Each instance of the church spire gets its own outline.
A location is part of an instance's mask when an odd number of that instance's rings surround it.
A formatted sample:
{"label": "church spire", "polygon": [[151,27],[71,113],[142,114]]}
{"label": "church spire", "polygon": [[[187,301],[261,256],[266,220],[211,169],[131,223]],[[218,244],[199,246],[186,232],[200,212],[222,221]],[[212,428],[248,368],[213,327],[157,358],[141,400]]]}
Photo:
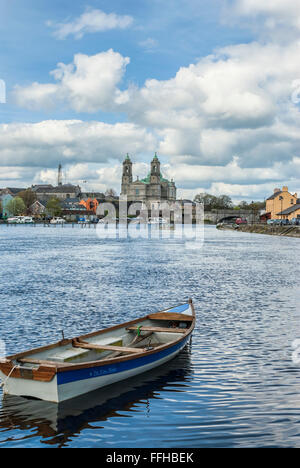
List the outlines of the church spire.
{"label": "church spire", "polygon": [[132,173],[132,163],[128,153],[127,153],[126,157],[123,163],[122,185],[122,194],[126,195],[128,193],[129,187],[133,180]]}
{"label": "church spire", "polygon": [[160,181],[160,162],[157,156],[157,153],[155,153],[155,155],[151,163],[151,183],[153,183],[158,184]]}

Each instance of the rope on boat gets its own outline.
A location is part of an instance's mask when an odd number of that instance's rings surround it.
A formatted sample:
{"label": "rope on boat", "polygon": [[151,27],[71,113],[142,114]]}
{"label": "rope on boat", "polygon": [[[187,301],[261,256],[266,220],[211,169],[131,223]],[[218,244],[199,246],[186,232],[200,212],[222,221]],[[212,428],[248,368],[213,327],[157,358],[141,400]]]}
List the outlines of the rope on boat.
{"label": "rope on boat", "polygon": [[19,365],[15,365],[11,370],[10,372],[3,382],[0,383],[0,388],[3,388],[6,384],[8,380],[11,376],[15,369],[19,367]]}

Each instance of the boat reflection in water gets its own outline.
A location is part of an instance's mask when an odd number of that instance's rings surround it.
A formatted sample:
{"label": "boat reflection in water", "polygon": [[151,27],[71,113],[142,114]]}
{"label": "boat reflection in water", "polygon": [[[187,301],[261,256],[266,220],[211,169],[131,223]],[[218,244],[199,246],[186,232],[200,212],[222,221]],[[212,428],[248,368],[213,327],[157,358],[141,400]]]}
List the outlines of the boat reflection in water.
{"label": "boat reflection in water", "polygon": [[[49,402],[8,395],[3,398],[3,403],[0,412],[0,445],[5,443],[5,432],[9,430],[9,437],[11,441],[11,431],[26,431],[25,439],[40,437],[42,443],[61,447],[65,446],[72,437],[79,434],[85,429],[93,429],[92,423],[106,421],[115,417],[120,417],[119,411],[126,412],[126,417],[134,416],[140,409],[136,405],[144,405],[147,417],[151,417],[151,400],[162,400],[162,405],[164,396],[159,394],[167,387],[168,392],[184,392],[189,385],[193,373],[190,358],[191,345],[187,345],[180,355],[164,365],[143,374],[67,401],[57,404]],[[94,427],[99,431],[100,426]]]}

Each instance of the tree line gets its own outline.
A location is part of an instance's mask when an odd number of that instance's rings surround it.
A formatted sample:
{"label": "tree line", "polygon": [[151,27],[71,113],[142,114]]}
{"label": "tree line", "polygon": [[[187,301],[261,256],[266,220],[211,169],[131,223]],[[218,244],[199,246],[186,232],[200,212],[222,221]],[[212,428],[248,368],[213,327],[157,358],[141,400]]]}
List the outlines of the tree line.
{"label": "tree line", "polygon": [[238,210],[245,210],[258,211],[265,208],[265,202],[255,202],[253,201],[249,203],[246,201],[242,201],[238,204],[234,204],[232,200],[229,196],[225,195],[215,196],[208,193],[200,193],[195,196],[194,202],[201,203],[204,205],[206,211],[227,209]]}

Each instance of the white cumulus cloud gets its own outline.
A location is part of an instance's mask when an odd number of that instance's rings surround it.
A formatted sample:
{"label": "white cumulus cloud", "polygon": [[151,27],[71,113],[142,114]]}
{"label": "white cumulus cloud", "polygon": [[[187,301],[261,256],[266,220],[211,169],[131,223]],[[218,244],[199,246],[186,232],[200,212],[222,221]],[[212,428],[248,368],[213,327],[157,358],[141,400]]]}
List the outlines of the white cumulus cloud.
{"label": "white cumulus cloud", "polygon": [[[256,192],[260,198],[264,188],[267,196],[273,185],[291,184],[295,192],[300,183],[300,111],[299,107],[300,85],[300,43],[299,39],[300,19],[300,0],[274,0],[270,1],[246,0],[228,0],[231,19],[255,23],[258,33],[256,41],[223,47],[187,66],[182,66],[172,78],[166,80],[148,79],[141,87],[121,85],[130,59],[112,50],[92,55],[76,54],[71,64],[60,63],[52,73],[48,83],[33,83],[29,86],[15,88],[15,97],[18,105],[31,109],[65,107],[77,112],[95,113],[99,111],[121,112],[127,116],[129,123],[111,125],[95,122],[69,121],[65,122],[49,121],[38,124],[12,124],[0,126],[0,155],[5,165],[31,165],[37,167],[41,160],[49,170],[62,158],[64,162],[74,166],[73,171],[85,170],[77,164],[98,162],[107,164],[110,158],[118,159],[128,151],[134,156],[156,150],[170,162],[165,169],[185,190],[201,190],[222,191],[237,197],[244,190],[252,198]],[[61,25],[61,39],[71,34],[77,37],[93,30],[90,10],[75,21]],[[101,168],[97,175],[100,187],[110,169]],[[157,43],[149,37],[141,46],[151,48]],[[115,168],[112,179],[116,185],[119,169]]]}
{"label": "white cumulus cloud", "polygon": [[75,54],[73,63],[69,64],[59,63],[56,69],[50,73],[57,82],[45,84],[35,83],[26,87],[17,86],[14,91],[14,96],[17,104],[28,109],[51,108],[60,105],[65,105],[78,112],[95,112],[99,110],[110,110],[116,105],[126,102],[127,98],[127,93],[120,90],[117,86],[122,79],[130,59],[110,49],[110,50],[90,56],[83,54]]}
{"label": "white cumulus cloud", "polygon": [[145,151],[154,151],[156,144],[155,137],[145,129],[131,123],[119,123],[112,125],[100,122],[66,121],[45,121],[33,124],[29,123],[0,124],[0,158],[2,166],[25,166],[50,168],[56,167],[58,163],[68,164],[85,162],[108,163],[113,159],[121,161],[127,152],[135,154]]}
{"label": "white cumulus cloud", "polygon": [[54,23],[50,21],[46,22],[48,26],[54,28],[54,36],[59,40],[65,39],[72,34],[77,39],[81,39],[85,34],[90,33],[102,32],[115,29],[125,29],[131,26],[133,22],[133,18],[128,15],[118,15],[114,13],[110,13],[108,14],[101,10],[88,8],[82,15],[72,21],[60,23]]}

